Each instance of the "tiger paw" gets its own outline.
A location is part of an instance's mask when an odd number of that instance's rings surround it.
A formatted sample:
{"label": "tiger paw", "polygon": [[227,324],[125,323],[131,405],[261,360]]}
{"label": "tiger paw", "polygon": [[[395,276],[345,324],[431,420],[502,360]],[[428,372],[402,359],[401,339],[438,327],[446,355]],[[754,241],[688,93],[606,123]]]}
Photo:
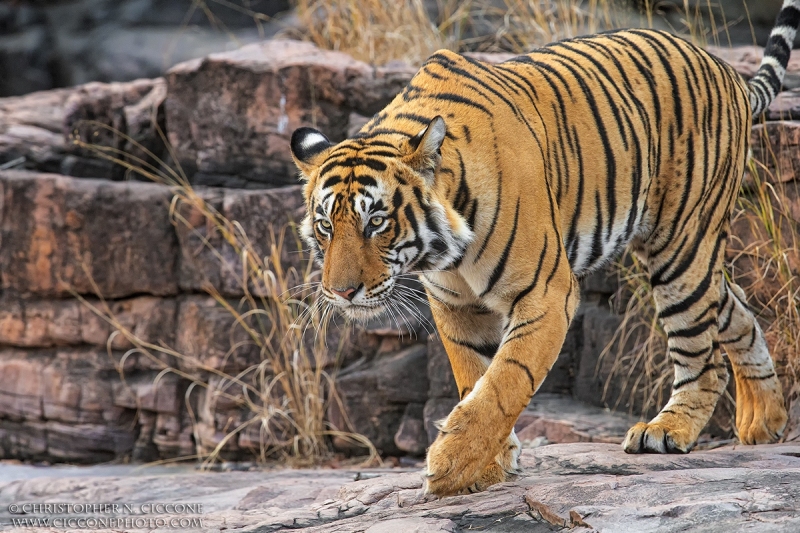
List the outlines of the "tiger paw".
{"label": "tiger paw", "polygon": [[765,380],[751,380],[737,377],[736,383],[737,389],[737,404],[736,422],[739,440],[746,445],[773,443],[779,440],[786,426],[788,419],[780,383],[776,378]]}
{"label": "tiger paw", "polygon": [[495,459],[496,463],[509,475],[518,475],[521,471],[519,464],[519,457],[521,453],[521,444],[515,433],[516,432],[512,429],[511,433],[505,443],[505,445]]}
{"label": "tiger paw", "polygon": [[496,439],[489,420],[467,415],[466,409],[457,406],[442,426],[440,434],[428,450],[425,480],[425,492],[439,496],[445,496],[478,491],[506,479],[505,469],[494,458],[502,453],[501,449],[508,439]]}
{"label": "tiger paw", "polygon": [[690,434],[687,429],[671,428],[664,424],[656,422],[647,423],[639,422],[629,430],[623,443],[623,448],[626,453],[688,453],[694,446],[696,442],[696,436]]}
{"label": "tiger paw", "polygon": [[469,493],[480,492],[495,484],[507,481],[512,477],[520,474],[521,472],[518,459],[521,452],[521,444],[513,429],[502,450],[497,455],[493,461],[483,469],[477,481],[471,486],[466,489]]}

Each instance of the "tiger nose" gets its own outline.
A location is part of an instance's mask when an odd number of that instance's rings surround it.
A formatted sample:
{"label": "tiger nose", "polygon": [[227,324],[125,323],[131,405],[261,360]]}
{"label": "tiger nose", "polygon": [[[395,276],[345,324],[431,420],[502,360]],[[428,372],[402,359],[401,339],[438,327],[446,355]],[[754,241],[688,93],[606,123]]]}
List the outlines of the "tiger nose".
{"label": "tiger nose", "polygon": [[357,288],[353,287],[349,287],[345,289],[340,289],[332,288],[331,291],[337,295],[342,297],[351,302],[357,292]]}

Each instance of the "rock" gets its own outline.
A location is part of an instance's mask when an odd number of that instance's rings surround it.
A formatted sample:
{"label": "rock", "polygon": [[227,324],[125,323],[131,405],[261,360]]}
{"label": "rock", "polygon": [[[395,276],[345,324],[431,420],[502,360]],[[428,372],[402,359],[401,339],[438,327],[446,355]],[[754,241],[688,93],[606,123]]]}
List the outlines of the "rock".
{"label": "rock", "polygon": [[30,347],[46,347],[67,344],[78,344],[82,342],[81,327],[81,303],[77,300],[28,300],[3,294],[0,297],[0,344]]}
{"label": "rock", "polygon": [[[294,269],[285,279],[290,287],[307,282],[302,276],[309,257],[300,251],[306,246],[300,242],[297,227],[304,215],[304,203],[299,186],[263,191],[214,190],[201,188],[193,201],[181,200],[178,207],[181,219],[176,226],[181,255],[179,272],[181,289],[187,291],[203,291],[209,286],[226,296],[239,297],[244,295],[241,249],[236,249],[207,215],[209,211],[219,213],[240,228],[234,229],[236,246],[243,246],[243,241],[240,230],[244,231],[251,246],[250,251],[264,267],[274,270],[274,265],[264,264],[265,258],[269,263],[273,246],[277,246],[284,272]],[[269,294],[263,282],[256,283],[254,274],[249,280],[249,290],[257,296]]]}
{"label": "rock", "polygon": [[47,420],[76,424],[97,424],[114,423],[122,418],[122,410],[114,406],[112,390],[112,384],[118,380],[114,366],[99,354],[74,350],[56,352],[55,357],[41,372],[41,387],[42,417]]}
{"label": "rock", "polygon": [[[397,454],[401,451],[394,442],[408,403],[423,403],[427,398],[428,385],[426,369],[426,348],[424,344],[417,344],[395,354],[376,357],[373,361],[343,369],[336,380],[336,386],[341,403],[331,402],[328,413],[328,419],[332,427],[344,431],[349,431],[342,409],[354,428],[371,440],[374,445],[385,454]],[[351,445],[335,437],[333,445],[342,450],[352,450]]]}
{"label": "rock", "polygon": [[[147,296],[107,302],[107,312],[116,319],[119,325],[141,342],[157,345],[161,343],[170,346],[174,344],[176,331],[177,305],[176,299]],[[85,343],[105,347],[116,328],[111,325],[84,305],[80,306],[81,323],[81,341]],[[130,349],[133,345],[124,335],[116,334],[111,342],[111,347],[116,350]],[[104,312],[103,304],[93,299],[87,299],[88,303]],[[147,368],[157,363],[144,359],[140,362]],[[163,362],[169,363],[171,359],[163,354],[158,354]]]}
{"label": "rock", "polygon": [[211,55],[201,60],[193,60],[173,67],[167,74],[168,94],[166,104],[169,138],[183,167],[193,174],[194,182],[221,185],[233,177],[244,179],[247,185],[274,186],[294,183],[297,172],[289,154],[288,139],[296,127],[313,124],[335,142],[346,137],[351,111],[370,116],[386,105],[402,88],[414,73],[410,67],[397,65],[375,69],[343,53],[321,50],[306,42],[275,40],[243,47],[237,51]]}
{"label": "rock", "polygon": [[435,518],[423,518],[410,518],[390,519],[373,525],[366,529],[364,533],[394,533],[400,531],[410,533],[447,532],[453,533],[458,531],[457,524],[450,520],[443,520]]}
{"label": "rock", "polygon": [[[603,392],[604,385],[613,364],[613,355],[605,358],[603,370],[598,368],[598,357],[612,340],[614,334],[622,323],[621,318],[612,312],[605,306],[586,302],[583,306],[583,344],[578,363],[577,372],[573,389],[576,399],[595,405],[603,405],[604,401]],[[618,353],[615,348],[614,354]]]}
{"label": "rock", "polygon": [[517,436],[525,447],[538,438],[544,437],[549,443],[593,442],[621,443],[630,427],[639,421],[638,418],[596,407],[575,400],[568,396],[537,392],[526,409],[522,412],[515,425]]}
{"label": "rock", "polygon": [[796,120],[800,119],[800,89],[795,89],[779,93],[766,112],[766,119],[770,121],[789,120]]}
{"label": "rock", "polygon": [[72,93],[71,89],[57,89],[49,91],[35,93],[22,97],[0,98],[0,165],[16,161],[16,165],[47,172],[57,172],[68,150],[63,136],[64,110],[65,103]]}
{"label": "rock", "polygon": [[[233,375],[261,361],[259,350],[241,327],[237,325],[235,317],[211,297],[191,296],[181,299],[178,308],[176,343],[175,350],[183,356],[177,362],[178,368],[193,375],[200,376],[212,371],[222,371]],[[232,347],[241,342],[246,343],[232,351]]]}
{"label": "rock", "polygon": [[772,121],[761,124],[757,124],[753,126],[751,141],[751,148],[753,152],[753,158],[764,165],[769,173],[774,174],[776,180],[787,182],[796,179],[800,174],[800,122],[792,121]]}
{"label": "rock", "polygon": [[152,167],[158,168],[161,158],[165,157],[165,148],[160,133],[165,131],[163,104],[166,94],[166,84],[163,79],[142,79],[126,83],[89,83],[75,88],[65,103],[63,130],[68,147],[75,139],[90,144],[94,148],[71,147],[72,158],[61,164],[62,174],[85,177],[93,177],[120,180],[127,176],[149,181],[146,176],[127,171],[123,165],[118,165],[98,155],[98,150],[106,150],[107,154],[135,167],[153,173]]}
{"label": "rock", "polygon": [[209,286],[221,291],[221,261],[213,251],[221,249],[223,240],[214,220],[206,215],[208,211],[222,213],[222,204],[225,191],[220,189],[211,189],[198,187],[192,201],[180,199],[177,205],[178,221],[175,227],[180,250],[179,271],[179,285],[182,292],[200,292]]}
{"label": "rock", "polygon": [[438,335],[432,335],[428,337],[427,350],[428,364],[427,369],[429,385],[428,398],[459,398],[457,387],[448,356],[444,347]]}
{"label": "rock", "polygon": [[438,435],[439,431],[437,426],[438,422],[446,418],[458,402],[458,398],[433,398],[428,400],[425,404],[423,416],[425,430],[427,434],[429,444],[433,443]]}
{"label": "rock", "polygon": [[99,425],[85,424],[74,425],[55,422],[47,422],[45,426],[48,445],[46,454],[56,460],[61,461],[79,463],[93,463],[99,461],[109,461],[121,458],[132,450],[135,439],[130,426]]}
{"label": "rock", "polygon": [[[135,432],[135,410],[128,410],[114,403],[114,386],[119,384],[120,372],[130,376],[137,364],[137,357],[129,357],[123,361],[118,351],[110,357],[105,348],[89,348],[81,347],[29,350],[0,347],[0,457],[40,460],[88,462],[120,458],[131,451]],[[177,390],[171,393],[174,402],[181,396]]]}
{"label": "rock", "polygon": [[177,0],[166,3],[150,0],[73,0],[68,2],[43,2],[6,4],[0,5],[0,96],[18,94],[60,86],[71,86],[92,81],[126,81],[143,77],[156,77],[173,64],[272,37],[278,30],[285,30],[293,25],[293,21],[277,15],[289,8],[287,0],[265,0],[244,5],[213,3],[199,9],[188,0]]}
{"label": "rock", "polygon": [[[305,213],[305,208],[300,185],[265,191],[226,191],[223,201],[222,212],[229,221],[237,223],[245,233],[252,246],[252,250],[262,262],[272,257],[272,247],[276,247],[282,268],[287,271],[293,267],[298,273],[287,278],[289,286],[306,283],[301,274],[307,264],[307,254],[300,252],[307,247],[300,240],[297,228]],[[241,254],[230,246],[223,246],[222,255],[226,260],[220,267],[220,280],[222,294],[237,296],[243,294],[242,277]],[[251,289],[255,295],[265,295],[269,293],[263,283],[251,284]],[[274,270],[274,265],[263,265]]]}
{"label": "rock", "polygon": [[172,192],[162,186],[130,182],[117,184],[105,181],[79,180],[61,176],[15,171],[0,171],[4,205],[0,230],[0,285],[3,289],[44,296],[67,296],[72,291],[84,294],[98,294],[110,299],[135,294],[171,295],[177,293],[177,241],[167,212]]}
{"label": "rock", "polygon": [[178,416],[168,413],[157,413],[156,422],[153,433],[152,442],[158,451],[158,458],[180,458],[192,455],[198,452],[194,439],[194,422],[185,410]]}
{"label": "rock", "polygon": [[1,348],[0,353],[0,413],[0,418],[14,421],[31,420],[39,420],[43,418],[42,399],[44,392],[43,373],[44,369],[53,356],[46,352],[30,352],[17,349]]}
{"label": "rock", "polygon": [[0,457],[22,460],[35,461],[47,459],[47,434],[44,423],[38,422],[16,422],[2,418],[0,422]]}
{"label": "rock", "polygon": [[[730,48],[726,48],[714,46],[707,46],[706,50],[729,64],[738,72],[748,79],[754,76],[761,62],[763,55],[763,48],[756,46],[738,46]],[[791,54],[783,84],[783,86],[789,89],[794,89],[800,87],[800,54],[796,51]]]}
{"label": "rock", "polygon": [[411,455],[419,456],[424,454],[428,444],[428,437],[424,427],[423,414],[424,403],[409,403],[406,407],[399,427],[394,437],[397,448]]}
{"label": "rock", "polygon": [[0,39],[0,96],[8,96],[19,95],[35,91],[50,89],[55,85],[53,77],[52,66],[54,58],[52,34],[42,26],[31,26],[13,34],[4,32]]}
{"label": "rock", "polygon": [[[795,531],[800,525],[794,504],[800,496],[800,448],[796,445],[738,446],[674,456],[625,454],[618,445],[593,443],[546,445],[521,454],[522,476],[483,492],[439,499],[422,495],[422,472],[399,469],[358,469],[357,477],[368,478],[353,482],[355,471],[326,469],[308,470],[277,469],[253,472],[197,473],[178,468],[156,467],[129,476],[125,466],[92,467],[88,470],[52,469],[53,477],[40,477],[48,472],[38,469],[36,478],[0,482],[0,519],[7,523],[13,518],[37,518],[36,512],[23,516],[9,514],[9,504],[68,501],[72,503],[123,502],[138,510],[146,503],[179,503],[193,506],[178,517],[201,519],[199,530],[277,531],[299,530],[311,532],[452,531],[485,530],[551,532],[554,524],[580,531],[624,531],[652,533],[700,529],[712,531]],[[19,476],[30,476],[26,467],[1,467],[19,469]],[[125,518],[125,514],[110,513],[103,516]],[[0,426],[0,444],[5,442]]]}
{"label": "rock", "polygon": [[151,373],[149,374],[126,378],[124,382],[115,382],[112,387],[113,393],[113,405],[134,410],[141,410],[156,413],[172,414],[176,416],[180,415],[184,393],[186,389],[186,381],[171,373],[166,374],[157,379],[157,374]]}
{"label": "rock", "polygon": [[[77,299],[50,300],[30,299],[4,294],[0,296],[0,344],[25,347],[45,347],[86,344],[105,347],[112,333],[117,330]],[[142,341],[155,344],[161,341],[171,345],[174,338],[176,306],[175,300],[144,296],[132,299],[107,302],[108,311],[119,321],[120,325]],[[129,349],[133,345],[120,334],[114,336],[110,347],[116,349]],[[90,298],[86,302],[102,312],[106,311],[104,304],[98,300]]]}
{"label": "rock", "polygon": [[165,159],[165,148],[159,130],[165,130],[163,107],[166,91],[165,81],[161,78],[109,84],[95,82],[80,86],[37,93],[15,98],[0,98],[0,165],[16,161],[13,167],[83,177],[94,177],[119,180],[125,178],[147,179],[99,156],[96,150],[81,148],[73,143],[74,136],[99,148],[115,150],[106,154],[138,167],[159,164],[155,158]]}

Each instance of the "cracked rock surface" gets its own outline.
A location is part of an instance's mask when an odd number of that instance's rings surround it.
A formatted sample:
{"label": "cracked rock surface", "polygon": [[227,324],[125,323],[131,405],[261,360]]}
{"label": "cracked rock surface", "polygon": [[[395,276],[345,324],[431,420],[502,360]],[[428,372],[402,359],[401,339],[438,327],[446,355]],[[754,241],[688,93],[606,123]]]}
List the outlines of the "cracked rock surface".
{"label": "cracked rock surface", "polygon": [[[54,469],[60,477],[45,477],[0,483],[0,524],[8,528],[12,518],[32,518],[38,515],[10,515],[8,509],[11,504],[56,502],[129,504],[135,507],[150,503],[202,504],[202,531],[268,532],[294,530],[313,532],[454,532],[480,530],[509,532],[582,531],[646,532],[709,531],[800,532],[800,445],[731,446],[683,455],[625,455],[617,444],[580,442],[524,449],[521,459],[525,474],[510,482],[497,485],[482,493],[438,499],[423,494],[421,472],[395,469],[335,470],[286,470],[210,473],[162,469],[148,475],[147,469],[123,476],[96,467],[80,476]],[[18,530],[42,532],[63,530],[38,527]]]}

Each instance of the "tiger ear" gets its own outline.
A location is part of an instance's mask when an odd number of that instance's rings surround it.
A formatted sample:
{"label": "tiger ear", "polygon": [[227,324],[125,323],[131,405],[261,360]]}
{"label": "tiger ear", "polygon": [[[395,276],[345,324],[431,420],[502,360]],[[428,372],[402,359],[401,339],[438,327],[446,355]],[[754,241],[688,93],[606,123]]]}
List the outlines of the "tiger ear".
{"label": "tiger ear", "polygon": [[307,127],[301,127],[294,131],[290,143],[291,150],[294,162],[305,178],[324,161],[328,151],[333,145],[325,135],[315,129]]}
{"label": "tiger ear", "polygon": [[446,125],[444,119],[440,116],[435,116],[424,129],[407,141],[412,152],[405,157],[405,162],[412,168],[424,176],[429,185],[433,183],[435,172],[441,160],[441,147],[446,135]]}

